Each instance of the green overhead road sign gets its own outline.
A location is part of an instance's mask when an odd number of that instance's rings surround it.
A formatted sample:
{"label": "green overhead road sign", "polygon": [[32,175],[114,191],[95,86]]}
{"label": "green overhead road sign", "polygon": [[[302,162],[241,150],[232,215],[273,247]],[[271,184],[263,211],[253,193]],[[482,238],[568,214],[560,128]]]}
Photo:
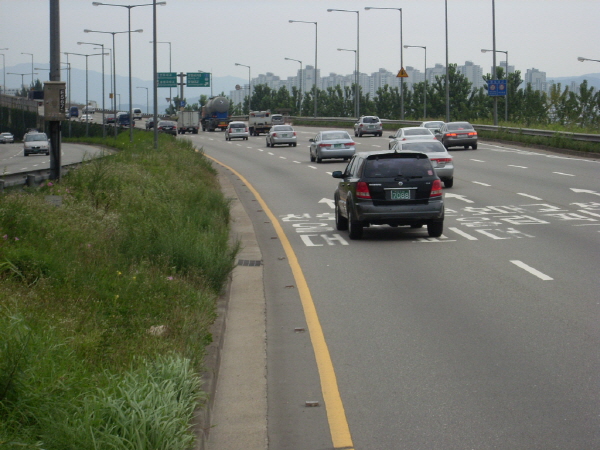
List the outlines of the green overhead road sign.
{"label": "green overhead road sign", "polygon": [[177,83],[176,74],[175,72],[159,72],[158,74],[157,72],[158,78],[158,82],[157,86],[160,87],[177,87]]}
{"label": "green overhead road sign", "polygon": [[200,72],[196,72],[192,73],[187,73],[187,87],[210,87],[210,73]]}

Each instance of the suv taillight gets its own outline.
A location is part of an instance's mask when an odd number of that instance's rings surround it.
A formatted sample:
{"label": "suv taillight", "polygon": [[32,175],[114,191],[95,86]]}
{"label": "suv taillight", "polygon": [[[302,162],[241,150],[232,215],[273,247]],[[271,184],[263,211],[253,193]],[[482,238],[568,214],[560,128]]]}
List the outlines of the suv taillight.
{"label": "suv taillight", "polygon": [[356,194],[358,198],[367,199],[371,199],[370,193],[369,190],[367,182],[363,182],[362,181],[357,183],[356,192]]}
{"label": "suv taillight", "polygon": [[438,197],[442,196],[442,184],[440,180],[436,179],[433,183],[430,195],[430,198],[434,197]]}

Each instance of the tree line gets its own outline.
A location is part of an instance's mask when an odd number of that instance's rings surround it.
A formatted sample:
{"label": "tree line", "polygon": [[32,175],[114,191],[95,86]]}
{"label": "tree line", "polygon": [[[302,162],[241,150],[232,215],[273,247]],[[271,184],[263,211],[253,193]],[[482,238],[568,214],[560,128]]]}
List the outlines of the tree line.
{"label": "tree line", "polygon": [[[589,86],[586,79],[577,90],[572,90],[566,85],[563,89],[560,83],[553,85],[549,93],[536,90],[529,84],[522,88],[523,81],[520,70],[508,74],[507,86],[508,96],[497,98],[498,123],[505,122],[505,109],[508,105],[508,122],[525,126],[558,124],[567,127],[593,128],[600,126],[600,92]],[[490,74],[484,76],[486,86],[475,89],[469,80],[457,70],[457,64],[449,64],[449,77],[450,120],[465,120],[480,123],[493,123],[494,98],[487,95],[487,81],[492,78]],[[414,83],[411,89],[404,89],[404,116],[405,120],[443,119],[446,115],[445,75],[437,76],[433,83]],[[294,116],[314,116],[314,91],[300,93],[296,87],[292,87],[291,92],[284,86],[276,90],[264,85],[257,85],[252,88],[251,104],[253,110],[285,111]],[[359,90],[360,115],[374,115],[388,119],[401,119],[402,97],[399,87],[386,86],[378,89],[374,97]],[[337,86],[317,91],[318,117],[354,117],[354,86]],[[242,105],[236,105],[231,112],[233,116],[248,113],[248,97]],[[497,67],[497,79],[505,79],[504,67]]]}

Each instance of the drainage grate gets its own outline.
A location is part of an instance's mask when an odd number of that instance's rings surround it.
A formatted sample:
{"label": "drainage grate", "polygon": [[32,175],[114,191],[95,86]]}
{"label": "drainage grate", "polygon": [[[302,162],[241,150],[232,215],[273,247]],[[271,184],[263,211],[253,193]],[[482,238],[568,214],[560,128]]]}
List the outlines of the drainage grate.
{"label": "drainage grate", "polygon": [[241,266],[261,266],[262,262],[261,260],[240,260],[242,259],[238,260],[238,265]]}

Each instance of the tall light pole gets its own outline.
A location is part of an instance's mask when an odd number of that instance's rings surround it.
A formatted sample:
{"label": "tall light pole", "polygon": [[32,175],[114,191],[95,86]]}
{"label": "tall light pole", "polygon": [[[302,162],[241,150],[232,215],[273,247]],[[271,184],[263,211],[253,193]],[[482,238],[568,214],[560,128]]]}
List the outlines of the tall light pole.
{"label": "tall light pole", "polygon": [[248,106],[248,111],[250,115],[251,107],[251,70],[250,66],[242,64],[236,63],[235,64],[236,66],[240,66],[247,67],[249,72],[249,87]]}
{"label": "tall light pole", "polygon": [[446,108],[446,116],[445,121],[450,123],[450,110],[449,87],[449,69],[448,46],[448,15],[447,0],[445,0],[445,40],[446,66],[445,70],[446,74],[445,79],[445,86]]}
{"label": "tall light pole", "polygon": [[[88,104],[89,106],[88,91],[88,60],[90,56],[102,56],[106,55],[104,53],[86,54],[75,53],[69,52],[65,52],[65,54],[69,55],[73,55],[84,56],[86,60],[86,108]],[[86,137],[89,136],[89,117],[86,117]]]}
{"label": "tall light pole", "polygon": [[[492,0],[492,17],[493,47],[493,72],[492,79],[495,80],[497,79],[496,58],[496,47],[495,24],[495,0]],[[494,125],[496,126],[498,125],[497,102],[497,96],[494,96],[493,100],[494,102]]]}
{"label": "tall light pole", "polygon": [[[130,137],[130,142],[133,142],[133,130],[134,124],[132,118],[132,85],[131,42],[131,9],[136,7],[145,6],[162,5],[166,5],[166,2],[157,2],[144,4],[132,5],[110,4],[99,2],[91,2],[95,6],[113,6],[127,8],[128,12],[128,26],[129,48],[129,105]],[[134,32],[143,32],[143,30],[141,29]]]}
{"label": "tall light pole", "polygon": [[125,31],[113,32],[103,31],[84,29],[83,31],[86,33],[92,33],[111,34],[113,46],[112,51],[112,58],[113,80],[113,88],[112,86],[113,94],[114,118],[114,138],[117,139],[117,131],[118,125],[116,122],[117,109],[116,96],[117,96],[116,89],[116,71],[115,48],[115,34],[129,33],[129,31]]}
{"label": "tall light pole", "polygon": [[33,58],[34,60],[34,55],[31,53],[21,52],[21,54],[26,55],[30,55],[31,57],[31,76],[32,74],[31,86],[35,85],[34,84],[33,71],[34,73],[34,63]]}
{"label": "tall light pole", "polygon": [[[350,49],[346,49],[338,48],[337,51],[341,51],[354,52],[355,54],[355,74],[357,71],[357,50]],[[358,86],[355,82],[354,94],[354,98],[355,112],[356,114],[356,100],[358,96]],[[355,76],[355,80],[356,82],[356,78]]]}
{"label": "tall light pole", "polygon": [[299,110],[300,114],[298,115],[301,115],[302,105],[302,80],[303,82],[302,72],[303,64],[301,60],[294,59],[286,57],[283,59],[287,60],[299,62],[300,66],[300,70],[299,75],[300,75],[299,82],[299,98],[300,102]]}
{"label": "tall light pole", "polygon": [[[0,91],[0,93],[5,93],[6,88],[5,85],[5,78],[6,74],[5,69],[5,55],[4,53],[0,53],[3,59],[3,79],[2,88]],[[0,51],[9,50],[9,48],[2,48]]]}
{"label": "tall light pole", "polygon": [[349,12],[357,14],[357,36],[356,59],[356,75],[355,75],[357,90],[356,89],[357,94],[355,100],[355,114],[357,118],[360,118],[360,100],[359,77],[359,63],[360,31],[360,15],[358,10],[329,9],[327,9],[327,12]]}
{"label": "tall light pole", "polygon": [[147,95],[147,103],[146,114],[149,114],[149,89],[146,87],[135,87],[137,88],[146,89]]}
{"label": "tall light pole", "polygon": [[[5,79],[6,75],[5,68],[5,55],[4,53],[0,53],[2,57],[3,61],[3,82],[0,88],[0,94],[4,94],[5,92]],[[4,121],[3,120],[3,110],[0,104],[0,122]],[[7,48],[2,48],[0,51],[5,50],[10,50]]]}
{"label": "tall light pole", "polygon": [[[508,55],[508,51],[495,50],[495,52],[502,53],[504,53],[506,57],[506,78],[507,82],[505,96],[505,122],[508,122],[508,102],[509,80],[509,76]],[[484,53],[489,52],[493,52],[494,50],[485,49],[481,49],[481,52]]]}
{"label": "tall light pole", "polygon": [[[403,48],[406,48],[403,45],[403,13],[402,8],[375,7],[365,7],[365,10],[377,9],[382,10],[395,10],[399,11],[400,15],[400,62],[401,70],[404,69],[403,58]],[[404,120],[404,77],[400,77],[401,106],[401,120]]]}
{"label": "tall light pole", "polygon": [[[172,43],[168,41],[156,41],[156,44],[168,44],[169,46],[169,72],[172,72],[172,66],[171,49],[171,45]],[[172,88],[170,86],[169,90],[170,100],[169,102],[171,106],[172,104]],[[150,43],[154,43],[154,41],[149,41]]]}
{"label": "tall light pole", "polygon": [[101,47],[102,55],[103,55],[102,60],[102,120],[103,138],[107,137],[106,136],[105,121],[105,78],[104,61],[104,57],[105,53],[103,44],[86,42],[77,42],[78,45],[96,45]]}
{"label": "tall light pole", "polygon": [[318,95],[317,78],[317,57],[318,51],[317,53],[318,45],[318,23],[316,22],[293,20],[289,20],[289,23],[307,23],[315,25],[315,54],[314,77],[313,95],[314,99],[314,117],[317,118],[317,99]]}
{"label": "tall light pole", "polygon": [[426,103],[427,97],[427,76],[426,72],[427,60],[426,54],[427,54],[426,46],[405,45],[402,47],[407,48],[420,48],[424,49],[424,103],[424,120],[428,119],[427,118],[427,101]]}

